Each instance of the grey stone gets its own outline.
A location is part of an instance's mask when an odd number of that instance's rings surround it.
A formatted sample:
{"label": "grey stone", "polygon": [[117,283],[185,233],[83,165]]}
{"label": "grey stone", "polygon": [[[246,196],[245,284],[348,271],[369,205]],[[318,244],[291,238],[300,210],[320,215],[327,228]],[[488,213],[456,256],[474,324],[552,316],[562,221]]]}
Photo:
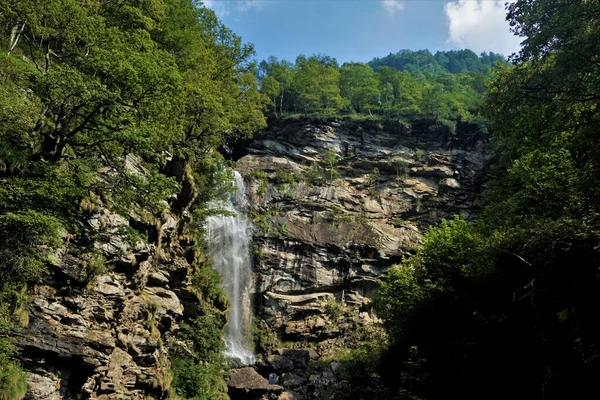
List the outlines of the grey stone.
{"label": "grey stone", "polygon": [[279,373],[288,371],[292,371],[294,368],[294,362],[290,358],[280,355],[271,355],[267,357],[267,361],[271,367],[274,371]]}

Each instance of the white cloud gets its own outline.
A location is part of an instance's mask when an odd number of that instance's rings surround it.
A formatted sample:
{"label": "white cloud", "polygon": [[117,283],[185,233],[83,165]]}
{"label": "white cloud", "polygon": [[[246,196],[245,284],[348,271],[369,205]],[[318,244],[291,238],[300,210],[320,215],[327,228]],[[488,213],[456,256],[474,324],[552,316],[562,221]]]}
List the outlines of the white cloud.
{"label": "white cloud", "polygon": [[444,7],[449,23],[449,35],[447,43],[450,47],[468,48],[477,53],[484,51],[491,51],[508,55],[519,50],[521,39],[513,35],[509,30],[509,24],[505,20],[506,12],[504,4],[506,0],[458,0],[447,2]]}
{"label": "white cloud", "polygon": [[202,1],[205,7],[210,9],[214,11],[217,15],[220,18],[230,13],[229,9],[227,6],[227,2],[226,2],[222,0],[204,0]]}
{"label": "white cloud", "polygon": [[260,10],[264,5],[266,0],[203,0],[203,4],[208,8],[212,10],[220,17],[226,16],[232,12],[243,12],[248,11],[252,9]]}
{"label": "white cloud", "polygon": [[239,11],[245,11],[249,10],[253,8],[260,10],[263,6],[266,0],[244,0],[239,2],[239,4],[237,8]]}
{"label": "white cloud", "polygon": [[399,11],[403,10],[405,6],[404,2],[403,2],[399,0],[381,0],[381,4],[384,9],[390,16],[394,16],[395,15],[397,11]]}

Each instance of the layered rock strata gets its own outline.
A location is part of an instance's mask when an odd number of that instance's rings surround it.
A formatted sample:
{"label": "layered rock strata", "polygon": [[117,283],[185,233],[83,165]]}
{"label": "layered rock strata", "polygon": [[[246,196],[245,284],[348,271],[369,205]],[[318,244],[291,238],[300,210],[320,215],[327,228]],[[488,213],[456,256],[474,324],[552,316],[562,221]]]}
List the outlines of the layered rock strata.
{"label": "layered rock strata", "polygon": [[238,160],[237,167],[249,181],[251,212],[255,226],[255,292],[257,314],[285,340],[321,342],[355,326],[337,318],[340,311],[354,310],[352,320],[367,323],[372,319],[370,301],[380,275],[414,250],[427,226],[458,214],[470,219],[476,210],[478,195],[489,157],[486,144],[486,135],[473,124],[459,123],[454,133],[447,127],[427,120],[417,121],[410,125],[386,125],[373,121],[295,119],[274,124],[251,143],[246,154]]}

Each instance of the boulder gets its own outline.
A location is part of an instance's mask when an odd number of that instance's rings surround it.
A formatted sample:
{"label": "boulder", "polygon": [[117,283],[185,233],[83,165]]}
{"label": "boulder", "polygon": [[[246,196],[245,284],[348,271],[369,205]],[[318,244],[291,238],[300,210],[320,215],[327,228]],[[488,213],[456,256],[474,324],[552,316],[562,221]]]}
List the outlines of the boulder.
{"label": "boulder", "polygon": [[278,385],[273,385],[269,383],[269,381],[260,375],[252,367],[247,367],[243,368],[231,370],[227,383],[229,395],[232,400],[254,400],[262,396],[270,394],[280,395],[283,391],[283,387]]}
{"label": "boulder", "polygon": [[278,355],[271,355],[267,357],[267,361],[270,367],[277,373],[292,371],[294,368],[294,362],[289,358],[284,356]]}
{"label": "boulder", "polygon": [[307,369],[310,358],[310,352],[306,350],[294,349],[279,349],[278,353],[291,361],[292,361],[294,368],[299,369]]}

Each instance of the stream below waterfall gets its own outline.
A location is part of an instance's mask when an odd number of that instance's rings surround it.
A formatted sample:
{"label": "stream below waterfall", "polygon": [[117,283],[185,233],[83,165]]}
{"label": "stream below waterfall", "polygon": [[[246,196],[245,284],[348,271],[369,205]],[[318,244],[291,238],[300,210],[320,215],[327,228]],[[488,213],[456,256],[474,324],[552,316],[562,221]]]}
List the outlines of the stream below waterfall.
{"label": "stream below waterfall", "polygon": [[231,215],[217,215],[207,218],[207,226],[209,250],[213,260],[215,270],[221,275],[223,287],[230,302],[229,319],[226,329],[226,356],[237,360],[244,365],[252,365],[255,361],[254,355],[247,347],[244,339],[249,337],[251,332],[252,314],[250,303],[250,289],[252,277],[251,240],[251,224],[247,216],[248,204],[246,190],[243,178],[238,172],[234,171],[235,185],[234,190],[229,193],[226,200],[211,202],[210,207],[227,211]]}

